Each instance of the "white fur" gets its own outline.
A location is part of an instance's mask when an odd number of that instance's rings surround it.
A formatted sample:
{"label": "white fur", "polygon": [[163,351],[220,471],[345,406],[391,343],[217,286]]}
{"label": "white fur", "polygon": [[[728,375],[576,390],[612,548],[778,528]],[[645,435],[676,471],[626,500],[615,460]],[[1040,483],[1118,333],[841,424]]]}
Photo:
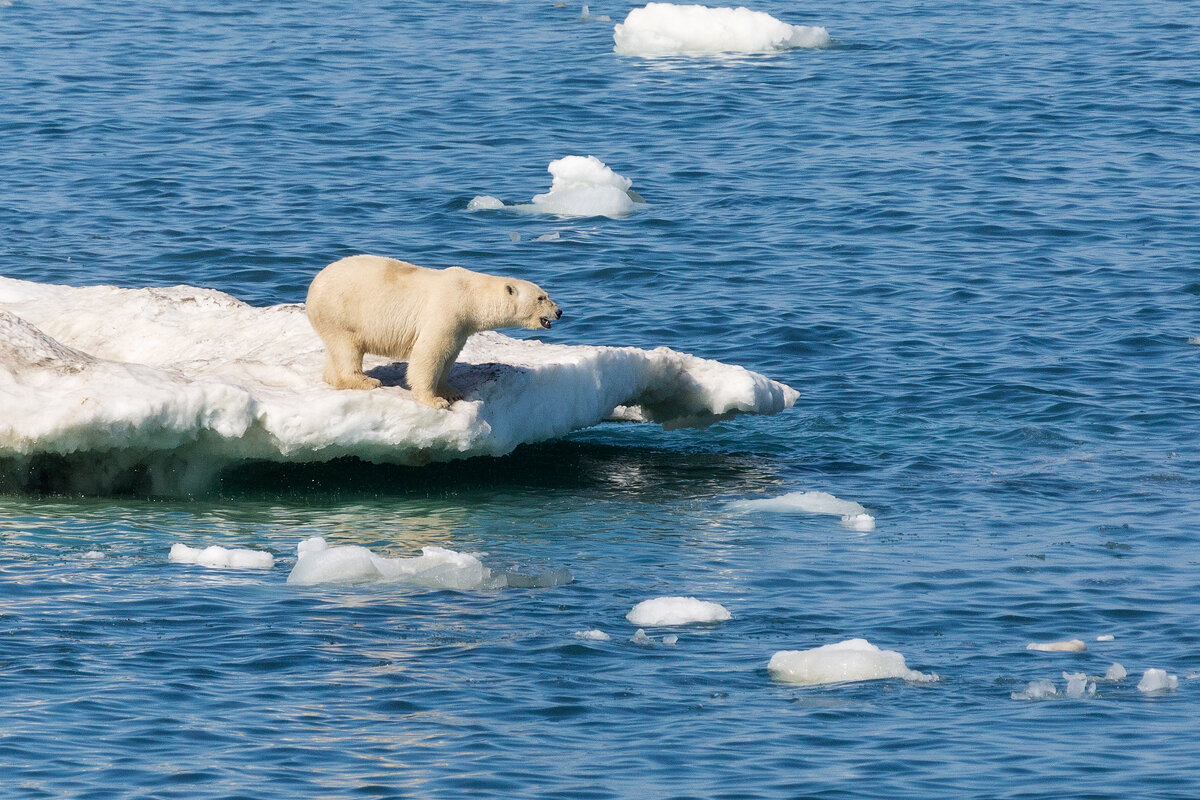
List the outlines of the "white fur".
{"label": "white fur", "polygon": [[558,307],[536,283],[479,273],[457,267],[435,270],[380,256],[358,255],[336,261],[319,272],[309,288],[306,309],[309,320],[326,345],[327,357],[323,378],[338,389],[374,389],[381,382],[362,373],[362,360],[365,353],[408,360],[407,381],[415,399],[432,407],[445,408],[463,396],[446,382],[449,370],[471,333],[508,327],[542,328],[562,316]]}

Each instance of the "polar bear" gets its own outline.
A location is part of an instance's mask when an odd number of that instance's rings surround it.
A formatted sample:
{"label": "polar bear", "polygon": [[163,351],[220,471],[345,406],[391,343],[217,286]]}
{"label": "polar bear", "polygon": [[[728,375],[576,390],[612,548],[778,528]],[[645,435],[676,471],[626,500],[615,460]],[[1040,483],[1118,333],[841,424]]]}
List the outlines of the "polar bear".
{"label": "polar bear", "polygon": [[311,324],[327,346],[327,358],[322,378],[337,389],[374,389],[381,383],[362,372],[362,357],[367,353],[408,360],[407,380],[415,400],[437,408],[445,408],[463,396],[446,382],[450,367],[472,333],[506,327],[549,328],[563,313],[539,286],[527,281],[483,274],[455,266],[440,270],[421,267],[400,260],[370,255],[356,255],[339,260],[323,268],[313,279],[307,295],[306,312]]}

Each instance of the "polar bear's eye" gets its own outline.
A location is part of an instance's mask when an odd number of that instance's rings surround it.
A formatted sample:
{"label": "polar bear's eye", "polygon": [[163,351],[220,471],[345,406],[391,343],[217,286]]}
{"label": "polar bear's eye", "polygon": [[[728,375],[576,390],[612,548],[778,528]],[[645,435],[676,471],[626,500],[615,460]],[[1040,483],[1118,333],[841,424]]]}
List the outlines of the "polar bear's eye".
{"label": "polar bear's eye", "polygon": [[511,285],[506,285],[506,288],[509,295],[511,295],[515,294],[515,290],[513,286],[510,284]]}

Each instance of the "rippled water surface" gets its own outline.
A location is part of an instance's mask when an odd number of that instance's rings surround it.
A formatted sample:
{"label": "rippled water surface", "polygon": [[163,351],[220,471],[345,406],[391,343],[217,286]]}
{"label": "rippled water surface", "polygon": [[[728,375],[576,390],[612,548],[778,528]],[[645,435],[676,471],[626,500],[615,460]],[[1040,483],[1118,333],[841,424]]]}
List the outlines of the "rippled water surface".
{"label": "rippled water surface", "polygon": [[[752,56],[637,58],[612,53],[612,28],[631,4],[523,2],[57,4],[15,0],[0,9],[0,275],[57,284],[205,285],[259,305],[300,301],[315,270],[344,254],[373,252],[526,277],[552,290],[567,314],[545,341],[669,347],[754,368],[803,392],[794,410],[687,432],[611,424],[497,459],[410,470],[359,463],[235,468],[202,497],[0,497],[0,794],[14,798],[581,797],[1195,798],[1200,488],[1200,31],[1189,3],[763,3],[753,6],[792,22],[827,26],[832,47]],[[454,591],[381,583],[300,587],[285,583],[299,541],[315,535],[397,557],[434,545],[477,554],[490,568],[528,574],[568,568],[568,586]],[[623,220],[466,211],[476,194],[522,203],[549,187],[548,162],[591,153],[630,180],[647,203]],[[904,655],[910,668],[942,677],[928,686],[885,680],[801,688],[771,680],[770,655],[859,637]],[[866,505],[878,526],[856,533],[828,515],[731,512],[730,501],[818,490]],[[641,645],[623,616],[639,600],[690,595],[726,605],[731,621],[654,630]],[[172,543],[268,549],[274,570],[213,570],[166,561]],[[1082,698],[1012,699],[1029,681],[1104,673],[1116,661],[1130,673]],[[1134,687],[1151,666],[1179,677],[1176,691],[1148,695]],[[1085,653],[1031,653],[1028,642],[1082,638]]]}

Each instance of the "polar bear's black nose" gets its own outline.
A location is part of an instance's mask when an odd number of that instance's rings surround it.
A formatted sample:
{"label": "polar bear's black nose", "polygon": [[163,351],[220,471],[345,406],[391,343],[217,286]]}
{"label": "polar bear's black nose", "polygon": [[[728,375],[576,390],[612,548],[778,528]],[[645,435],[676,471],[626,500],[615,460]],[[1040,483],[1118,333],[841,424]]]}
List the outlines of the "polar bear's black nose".
{"label": "polar bear's black nose", "polygon": [[561,319],[562,317],[562,313],[561,309],[557,309],[556,312],[556,319]]}

